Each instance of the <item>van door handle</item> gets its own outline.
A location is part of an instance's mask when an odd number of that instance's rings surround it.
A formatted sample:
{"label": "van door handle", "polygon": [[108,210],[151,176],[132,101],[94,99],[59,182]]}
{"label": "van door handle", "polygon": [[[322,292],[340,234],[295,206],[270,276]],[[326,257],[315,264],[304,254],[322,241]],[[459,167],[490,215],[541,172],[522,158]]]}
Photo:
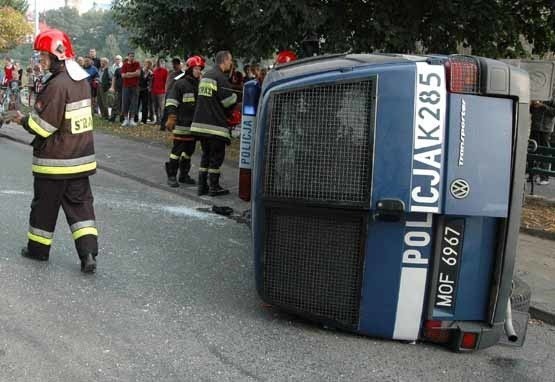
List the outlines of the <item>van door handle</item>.
{"label": "van door handle", "polygon": [[376,211],[374,215],[375,219],[387,222],[397,222],[403,220],[405,216],[405,206],[404,202],[398,199],[382,199],[377,202],[376,207]]}

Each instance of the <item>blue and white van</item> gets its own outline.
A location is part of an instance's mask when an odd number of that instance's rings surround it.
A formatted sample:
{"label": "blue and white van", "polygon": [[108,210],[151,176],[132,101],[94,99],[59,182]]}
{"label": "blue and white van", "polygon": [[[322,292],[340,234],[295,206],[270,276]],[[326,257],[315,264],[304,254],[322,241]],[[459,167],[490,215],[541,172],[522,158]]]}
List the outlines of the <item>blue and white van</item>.
{"label": "blue and white van", "polygon": [[370,336],[409,341],[420,340],[444,343],[458,350],[469,351],[495,345],[503,336],[515,340],[526,331],[513,332],[510,300],[521,213],[525,160],[529,129],[529,74],[499,61],[471,56],[419,56],[376,54],[343,54],[310,58],[279,66],[267,75],[257,107],[252,194],[252,221],[257,290],[265,303],[330,326]]}

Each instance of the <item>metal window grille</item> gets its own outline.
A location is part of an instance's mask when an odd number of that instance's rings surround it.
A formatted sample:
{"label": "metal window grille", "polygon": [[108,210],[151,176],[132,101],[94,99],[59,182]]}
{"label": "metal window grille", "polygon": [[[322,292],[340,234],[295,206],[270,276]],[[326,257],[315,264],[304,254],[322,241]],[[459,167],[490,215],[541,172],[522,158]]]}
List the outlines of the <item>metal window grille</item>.
{"label": "metal window grille", "polygon": [[369,202],[371,176],[375,105],[375,77],[354,82],[343,82],[321,85],[275,93],[270,100],[269,123],[266,132],[266,144],[264,194],[268,198],[361,205],[365,205]]}
{"label": "metal window grille", "polygon": [[288,210],[273,208],[267,210],[266,237],[264,254],[263,279],[264,293],[271,303],[291,310],[300,314],[308,314],[316,318],[323,318],[339,323],[343,326],[355,327],[358,323],[360,302],[360,296],[364,251],[365,221],[362,216],[353,214],[339,216],[331,211],[325,215],[301,214],[296,210]]}

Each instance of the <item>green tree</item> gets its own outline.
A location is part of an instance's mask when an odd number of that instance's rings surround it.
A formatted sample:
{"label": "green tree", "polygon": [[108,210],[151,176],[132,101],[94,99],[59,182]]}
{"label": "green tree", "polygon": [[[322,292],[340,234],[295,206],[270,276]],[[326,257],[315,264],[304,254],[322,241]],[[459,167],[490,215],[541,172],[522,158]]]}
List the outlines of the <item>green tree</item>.
{"label": "green tree", "polygon": [[2,7],[0,10],[0,51],[11,49],[21,43],[28,34],[32,33],[32,29],[23,15],[12,7]]}
{"label": "green tree", "polygon": [[212,53],[222,48],[229,48],[237,55],[248,57],[266,57],[280,49],[289,48],[300,51],[308,40],[318,41],[323,52],[361,52],[384,51],[408,53],[418,51],[444,53],[454,53],[459,45],[471,47],[473,53],[493,57],[512,57],[526,55],[523,42],[531,44],[534,53],[539,54],[555,48],[553,0],[424,0],[417,2],[394,0],[234,0],[190,0],[179,2],[168,0],[115,0],[113,8],[117,22],[131,32],[133,42],[153,52],[165,51],[175,53]]}
{"label": "green tree", "polygon": [[186,0],[177,2],[173,0],[154,0],[150,1],[138,0],[115,0],[112,6],[115,20],[122,26],[130,32],[132,43],[137,45],[152,53],[168,53],[183,56],[194,53],[213,53],[218,50],[235,47],[239,36],[238,30],[234,28],[227,12],[221,5],[221,1],[211,0]]}
{"label": "green tree", "polygon": [[106,56],[111,59],[116,54],[125,54],[130,49],[129,42],[129,36],[127,32],[114,21],[112,12],[93,9],[81,15],[73,8],[65,7],[46,11],[42,16],[47,25],[62,30],[68,34],[72,40],[77,55],[87,55],[91,47],[97,49],[97,57]]}
{"label": "green tree", "polygon": [[5,7],[10,7],[14,9],[23,14],[27,12],[28,8],[28,4],[27,0],[0,0],[0,8]]}

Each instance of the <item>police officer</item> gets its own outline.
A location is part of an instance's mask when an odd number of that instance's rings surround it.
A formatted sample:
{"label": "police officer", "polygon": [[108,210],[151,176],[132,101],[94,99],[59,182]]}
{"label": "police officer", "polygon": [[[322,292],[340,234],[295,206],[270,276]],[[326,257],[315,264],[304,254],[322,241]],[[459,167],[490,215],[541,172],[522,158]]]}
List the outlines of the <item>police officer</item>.
{"label": "police officer", "polygon": [[20,114],[13,120],[35,136],[33,143],[33,154],[34,196],[31,206],[30,221],[27,247],[22,249],[21,255],[36,260],[44,261],[48,260],[60,205],[63,208],[81,261],[81,271],[85,273],[94,273],[96,269],[96,257],[98,252],[97,231],[93,206],[93,198],[88,177],[96,172],[96,165],[92,129],[92,116],[90,87],[86,79],[88,75],[73,59],[74,53],[69,37],[62,31],[51,29],[38,34],[34,42],[34,49],[40,52],[40,64],[48,75],[37,98],[33,111],[27,117]]}
{"label": "police officer", "polygon": [[232,89],[226,74],[232,69],[232,54],[228,51],[221,51],[216,54],[215,60],[216,66],[204,75],[199,84],[199,91],[196,109],[190,131],[194,134],[201,137],[202,155],[198,181],[198,195],[205,195],[216,196],[228,194],[229,190],[224,189],[219,185],[220,169],[225,157],[225,147],[231,140],[227,119],[232,112],[237,100],[237,93]]}
{"label": "police officer", "polygon": [[[175,78],[175,83],[171,86],[166,99],[165,106],[165,112],[167,119],[165,126],[168,131],[173,132],[173,147],[170,153],[169,161],[165,163],[168,185],[172,187],[179,187],[178,182],[188,184],[194,185],[195,181],[188,175],[191,167],[191,157],[194,153],[196,142],[195,136],[191,135],[190,128],[194,115],[198,90],[199,80],[205,65],[203,58],[199,56],[193,56],[186,61],[187,69],[184,73]],[[176,178],[179,167],[179,179]]]}

